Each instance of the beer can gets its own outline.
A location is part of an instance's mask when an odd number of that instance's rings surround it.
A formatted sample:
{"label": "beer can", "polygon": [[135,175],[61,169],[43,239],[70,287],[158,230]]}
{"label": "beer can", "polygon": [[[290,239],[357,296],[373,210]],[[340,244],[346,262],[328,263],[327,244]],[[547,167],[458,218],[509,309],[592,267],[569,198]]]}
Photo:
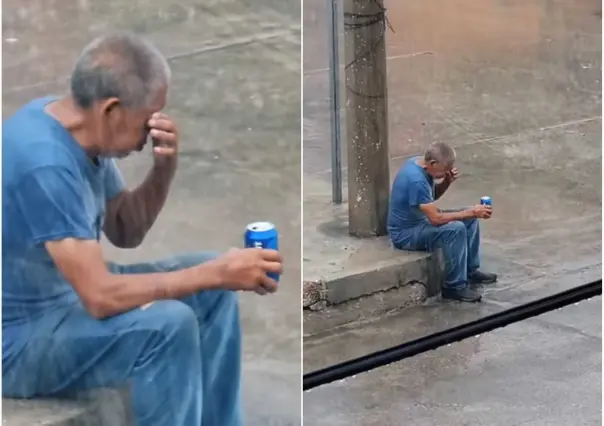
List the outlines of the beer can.
{"label": "beer can", "polygon": [[[247,225],[244,240],[244,244],[246,248],[260,248],[276,250],[279,250],[278,241],[278,232],[275,226],[269,222],[255,222]],[[267,273],[268,276],[278,282],[279,280],[279,274],[275,273]]]}
{"label": "beer can", "polygon": [[483,205],[492,206],[492,202],[491,197],[487,196],[482,196],[480,200],[480,204]]}

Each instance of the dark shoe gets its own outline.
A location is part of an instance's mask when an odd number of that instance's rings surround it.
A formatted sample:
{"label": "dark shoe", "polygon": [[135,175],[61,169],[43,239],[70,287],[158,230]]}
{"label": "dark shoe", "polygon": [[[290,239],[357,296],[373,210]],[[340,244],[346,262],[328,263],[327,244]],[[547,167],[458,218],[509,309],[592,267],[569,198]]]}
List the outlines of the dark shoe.
{"label": "dark shoe", "polygon": [[441,292],[442,298],[445,299],[455,300],[463,302],[480,302],[482,297],[480,293],[467,287],[460,290],[455,289],[443,288]]}
{"label": "dark shoe", "polygon": [[475,271],[469,275],[469,280],[471,284],[489,284],[497,282],[497,275],[493,273],[482,272],[480,271]]}

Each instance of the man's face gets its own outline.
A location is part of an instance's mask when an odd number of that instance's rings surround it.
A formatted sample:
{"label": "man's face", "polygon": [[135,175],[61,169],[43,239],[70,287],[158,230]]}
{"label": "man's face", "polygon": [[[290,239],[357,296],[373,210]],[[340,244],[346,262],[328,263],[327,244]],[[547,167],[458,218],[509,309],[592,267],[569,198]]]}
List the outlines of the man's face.
{"label": "man's face", "polygon": [[454,164],[443,165],[433,161],[426,165],[426,170],[435,180],[439,180],[445,178],[446,176],[451,170],[454,166]]}
{"label": "man's face", "polygon": [[128,155],[134,151],[141,151],[149,140],[149,131],[148,122],[153,114],[162,110],[165,106],[167,94],[167,87],[157,97],[149,107],[133,109],[123,106],[116,97],[108,100],[101,106],[101,110],[98,128],[99,145],[104,156],[122,158]]}

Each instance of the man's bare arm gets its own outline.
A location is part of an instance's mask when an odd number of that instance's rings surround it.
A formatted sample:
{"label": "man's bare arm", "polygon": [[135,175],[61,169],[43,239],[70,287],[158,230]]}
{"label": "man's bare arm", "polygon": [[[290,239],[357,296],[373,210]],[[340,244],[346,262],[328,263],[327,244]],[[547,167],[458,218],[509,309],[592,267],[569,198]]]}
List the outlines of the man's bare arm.
{"label": "man's bare arm", "polygon": [[104,318],[128,311],[156,300],[179,298],[207,289],[219,288],[221,284],[220,262],[212,261],[193,267],[172,272],[145,274],[113,274],[107,269],[100,245],[97,241],[68,238],[64,240],[46,243],[47,250],[62,274],[72,285],[90,314],[97,318]]}
{"label": "man's bare arm", "polygon": [[465,210],[458,212],[443,212],[438,209],[434,203],[427,204],[421,204],[419,207],[421,211],[425,214],[428,220],[431,224],[435,226],[439,226],[455,221],[460,221],[465,219],[472,218],[476,217],[475,208]]}
{"label": "man's bare arm", "polygon": [[261,249],[235,249],[212,261],[188,268],[170,272],[142,274],[112,274],[106,267],[100,244],[94,240],[83,240],[68,238],[63,240],[45,243],[46,248],[59,270],[72,286],[91,315],[100,319],[116,315],[161,299],[178,299],[204,290],[215,289],[253,291],[259,294],[273,293],[277,290],[278,284],[266,274],[269,272],[282,273],[282,259],[278,251]]}
{"label": "man's bare arm", "polygon": [[149,135],[153,140],[153,146],[154,166],[142,184],[133,191],[124,191],[109,202],[105,222],[104,231],[109,240],[115,245],[122,248],[132,248],[141,244],[145,236],[157,218],[165,203],[176,170],[178,158],[178,144],[179,140],[177,127],[168,116],[162,113],[154,113],[148,124],[150,130]]}
{"label": "man's bare arm", "polygon": [[442,182],[435,185],[434,194],[434,199],[437,200],[442,197],[447,190],[450,186],[451,182],[447,180],[442,181]]}
{"label": "man's bare arm", "polygon": [[134,248],[141,244],[157,218],[165,203],[176,168],[176,159],[170,159],[171,164],[153,167],[141,185],[132,191],[126,190],[121,192],[108,203],[104,228],[104,232],[108,239],[116,246],[122,248]]}

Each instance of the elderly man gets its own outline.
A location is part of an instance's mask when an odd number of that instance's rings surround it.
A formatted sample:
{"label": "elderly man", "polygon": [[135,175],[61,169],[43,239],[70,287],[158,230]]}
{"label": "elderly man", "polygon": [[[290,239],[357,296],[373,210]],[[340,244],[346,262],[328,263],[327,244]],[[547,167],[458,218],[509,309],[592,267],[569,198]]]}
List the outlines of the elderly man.
{"label": "elderly man", "polygon": [[[240,331],[236,290],[247,290],[263,294],[275,292],[277,285],[266,273],[282,271],[278,252],[259,249],[235,250],[218,257],[207,254],[196,254],[150,263],[123,266],[105,262],[99,241],[102,231],[111,243],[124,249],[139,246],[163,207],[177,166],[178,132],[170,117],[160,112],[165,106],[170,74],[168,63],[152,45],[132,34],[120,33],[99,38],[84,49],[73,70],[70,96],[33,100],[3,124],[3,320],[3,396],[14,397],[54,396],[92,388],[130,385],[133,411],[138,426],[240,425]],[[154,164],[144,182],[134,190],[127,190],[113,159],[142,149],[151,139]]]}
{"label": "elderly man", "polygon": [[[481,294],[468,285],[494,283],[498,277],[494,274],[479,271],[480,261],[479,254],[480,240],[478,219],[488,219],[491,215],[491,206],[478,205],[471,208],[452,211],[440,210],[435,204],[435,200],[439,199],[458,176],[458,170],[454,167],[456,158],[454,149],[445,143],[432,143],[426,150],[423,157],[415,157],[408,160],[398,172],[393,184],[388,222],[388,231],[394,246],[399,249],[432,251],[437,248],[442,248],[445,260],[445,283],[442,289],[443,298],[469,302],[477,302],[481,300]],[[442,181],[435,184],[436,179]]]}

